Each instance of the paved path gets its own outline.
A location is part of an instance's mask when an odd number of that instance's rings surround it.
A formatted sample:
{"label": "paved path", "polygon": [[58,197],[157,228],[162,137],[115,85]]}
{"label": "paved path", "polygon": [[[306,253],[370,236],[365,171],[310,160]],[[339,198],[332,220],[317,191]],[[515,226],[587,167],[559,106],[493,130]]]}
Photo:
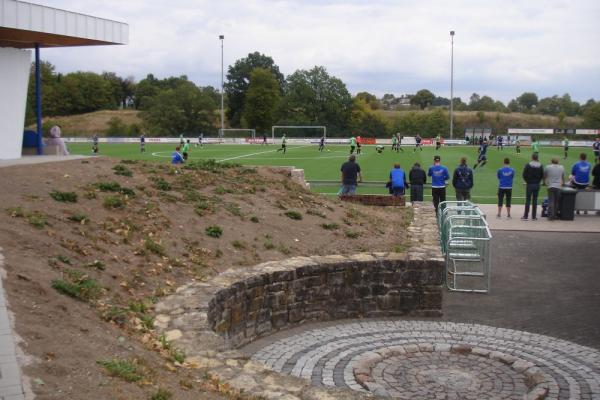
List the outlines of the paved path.
{"label": "paved path", "polygon": [[41,156],[25,156],[21,158],[17,159],[5,160],[0,159],[0,167],[14,166],[19,165],[25,165],[65,161],[83,159],[91,157],[91,156],[74,155],[64,156],[55,156],[43,155]]}

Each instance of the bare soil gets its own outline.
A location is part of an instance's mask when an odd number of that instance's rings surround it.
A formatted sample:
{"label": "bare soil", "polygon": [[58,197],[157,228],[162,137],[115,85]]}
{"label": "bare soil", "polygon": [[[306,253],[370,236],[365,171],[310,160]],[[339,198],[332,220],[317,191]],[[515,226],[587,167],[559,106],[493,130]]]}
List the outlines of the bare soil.
{"label": "bare soil", "polygon": [[[172,394],[171,399],[219,399],[244,397],[230,393],[227,386],[209,379],[209,372],[185,363],[184,356],[153,332],[153,303],[185,283],[206,278],[228,268],[246,268],[261,262],[302,255],[350,254],[362,251],[402,251],[408,242],[405,228],[413,217],[408,208],[377,208],[347,204],[311,193],[289,179],[289,171],[205,163],[177,169],[164,165],[92,158],[84,160],[0,168],[0,246],[5,257],[5,288],[24,352],[32,357],[32,363],[25,369],[38,399],[160,399],[169,397],[152,397],[162,390]],[[119,359],[134,370],[129,383],[122,367],[120,378],[100,363]],[[116,164],[131,172],[132,176],[116,175]],[[77,202],[64,202],[70,195],[57,192],[75,192]]]}

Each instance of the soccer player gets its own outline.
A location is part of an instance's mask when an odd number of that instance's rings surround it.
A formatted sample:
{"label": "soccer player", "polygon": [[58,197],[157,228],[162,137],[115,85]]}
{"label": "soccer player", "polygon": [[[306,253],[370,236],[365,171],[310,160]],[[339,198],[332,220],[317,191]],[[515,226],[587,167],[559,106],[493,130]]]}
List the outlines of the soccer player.
{"label": "soccer player", "polygon": [[92,146],[92,150],[93,154],[97,154],[99,150],[98,141],[98,135],[96,134],[94,134],[92,138],[93,144]]}
{"label": "soccer player", "polygon": [[276,150],[278,151],[276,152],[283,151],[284,155],[286,153],[287,145],[287,139],[285,134],[283,134],[282,137],[281,148]]}
{"label": "soccer player", "polygon": [[183,158],[186,162],[188,159],[190,144],[190,140],[188,139],[184,145],[182,149],[182,152]]}
{"label": "soccer player", "polygon": [[325,135],[321,136],[319,144],[319,152],[322,152],[324,150],[325,142],[325,136],[323,136]]}
{"label": "soccer player", "polygon": [[180,146],[184,144],[185,142],[183,133],[181,133],[179,138],[180,140]]}
{"label": "soccer player", "polygon": [[398,137],[397,148],[398,150],[404,152],[403,148],[401,147],[402,143],[403,136],[398,133],[396,133],[397,139]]}
{"label": "soccer player", "polygon": [[379,144],[377,145],[376,146],[376,152],[381,155],[384,150],[384,146],[380,144]]}
{"label": "soccer player", "polygon": [[263,134],[263,140],[262,145],[267,145],[267,135],[265,134]]}
{"label": "soccer player", "polygon": [[499,150],[503,150],[503,136],[498,136],[497,139],[497,149]]}
{"label": "soccer player", "polygon": [[397,151],[398,142],[396,134],[393,134],[392,139],[392,144],[391,151]]}
{"label": "soccer player", "polygon": [[564,153],[564,159],[567,159],[568,155],[569,145],[569,141],[567,137],[564,137],[562,144],[563,145]]}
{"label": "soccer player", "polygon": [[441,146],[441,136],[438,134],[435,139],[436,147],[436,152]]}
{"label": "soccer player", "polygon": [[497,177],[499,182],[498,195],[498,211],[497,218],[501,218],[501,213],[503,205],[504,197],[506,200],[506,206],[507,218],[510,219],[511,203],[513,182],[515,174],[514,168],[510,167],[510,162],[509,158],[505,158],[503,167],[499,168],[497,172]]}
{"label": "soccer player", "polygon": [[422,139],[418,133],[415,139],[415,149],[414,147],[413,152],[416,152],[416,149],[419,148],[422,152],[423,150],[421,144]]}
{"label": "soccer player", "polygon": [[140,149],[141,153],[144,153],[145,151],[145,135],[142,133],[140,137]]}
{"label": "soccer player", "polygon": [[197,143],[196,147],[201,146],[199,147],[203,147],[203,133],[200,133],[198,139],[198,145]]}
{"label": "soccer player", "polygon": [[478,150],[478,157],[477,162],[472,169],[476,169],[479,165],[484,166],[487,162],[487,158],[486,154],[487,152],[488,144],[487,140],[484,140],[480,146]]}
{"label": "soccer player", "polygon": [[594,154],[595,159],[595,163],[599,163],[600,161],[600,137],[596,137],[595,141],[592,146]]}
{"label": "soccer player", "polygon": [[353,136],[349,139],[350,147],[350,154],[353,154],[355,150],[356,146],[356,140],[354,136]]}
{"label": "soccer player", "polygon": [[517,138],[515,141],[515,145],[516,153],[519,154],[521,153],[520,142],[521,141]]}
{"label": "soccer player", "polygon": [[357,150],[357,154],[361,154],[362,148],[361,150],[362,144],[362,140],[361,136],[357,136],[356,141]]}
{"label": "soccer player", "polygon": [[180,148],[178,145],[175,150],[175,152],[173,152],[172,157],[171,164],[175,165],[184,163],[184,159],[181,153],[180,152]]}
{"label": "soccer player", "polygon": [[532,153],[540,155],[539,154],[539,142],[534,137],[532,144],[531,143]]}
{"label": "soccer player", "polygon": [[440,202],[446,201],[446,181],[450,178],[448,170],[445,166],[441,165],[441,157],[437,155],[434,158],[434,165],[429,168],[428,174],[432,179],[431,183],[433,204],[437,215],[438,213],[438,206]]}

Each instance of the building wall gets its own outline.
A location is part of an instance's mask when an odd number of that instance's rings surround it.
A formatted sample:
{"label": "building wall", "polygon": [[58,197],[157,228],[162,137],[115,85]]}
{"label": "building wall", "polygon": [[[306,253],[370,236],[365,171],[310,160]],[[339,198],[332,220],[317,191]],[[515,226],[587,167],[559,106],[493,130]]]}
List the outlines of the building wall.
{"label": "building wall", "polygon": [[21,154],[25,116],[28,84],[32,55],[30,50],[21,50],[9,48],[0,48],[0,93],[0,159],[13,159],[20,158]]}

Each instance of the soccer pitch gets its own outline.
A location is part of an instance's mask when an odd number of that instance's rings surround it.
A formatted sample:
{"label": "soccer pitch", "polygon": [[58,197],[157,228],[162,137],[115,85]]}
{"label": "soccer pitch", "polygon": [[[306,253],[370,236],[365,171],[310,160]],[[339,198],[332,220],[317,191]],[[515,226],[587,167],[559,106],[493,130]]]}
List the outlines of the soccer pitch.
{"label": "soccer pitch", "polygon": [[[348,159],[349,145],[326,145],[327,151],[319,152],[317,145],[288,145],[287,153],[277,152],[279,145],[244,145],[210,144],[203,147],[191,146],[189,154],[189,160],[214,159],[220,162],[229,162],[250,165],[289,166],[304,169],[307,180],[312,182],[311,186],[314,191],[329,195],[336,195],[340,186],[340,165]],[[467,157],[469,167],[473,167],[477,157],[477,146],[445,146],[436,152],[434,146],[424,146],[422,151],[413,152],[413,146],[403,146],[404,152],[391,152],[388,144],[382,154],[377,153],[374,146],[363,146],[363,153],[357,157],[365,183],[359,186],[357,192],[363,194],[387,194],[385,186],[389,173],[394,163],[399,163],[407,173],[415,162],[419,162],[425,171],[433,164],[433,155],[441,155],[442,164],[448,167],[451,176],[461,157]],[[487,152],[488,161],[486,165],[475,170],[474,177],[475,184],[471,193],[473,202],[491,204],[496,202],[497,183],[496,172],[502,165],[504,157],[508,157],[516,173],[513,192],[513,202],[518,205],[524,202],[525,187],[521,175],[525,163],[530,160],[531,152],[530,147],[521,147],[521,154],[516,154],[515,147],[505,147],[502,151],[490,146]],[[140,153],[139,144],[119,144],[101,143],[99,154],[116,158],[145,160],[163,163],[169,163],[176,144],[160,144],[146,143],[146,153]],[[563,160],[563,149],[556,147],[545,147],[540,149],[540,160],[544,166],[549,164],[552,157],[558,157],[568,173],[582,151],[588,154],[588,161],[593,162],[593,154],[590,148],[570,148],[568,159]],[[72,154],[91,155],[91,143],[72,143],[68,145]],[[450,201],[455,198],[454,191],[449,180],[447,197]],[[430,199],[430,189],[425,189],[425,198]],[[546,197],[545,188],[541,189],[540,198]]]}

